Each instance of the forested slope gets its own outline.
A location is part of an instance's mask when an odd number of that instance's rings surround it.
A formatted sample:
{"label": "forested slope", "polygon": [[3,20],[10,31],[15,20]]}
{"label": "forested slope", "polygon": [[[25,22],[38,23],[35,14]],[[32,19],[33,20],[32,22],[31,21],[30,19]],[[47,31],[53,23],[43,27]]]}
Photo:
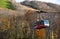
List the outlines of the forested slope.
{"label": "forested slope", "polygon": [[[3,0],[0,2],[0,7],[2,7],[2,8],[0,8],[0,39],[53,39],[54,38],[54,39],[60,39],[59,35],[60,36],[60,13],[54,13],[54,12],[58,12],[59,11],[59,9],[60,8],[59,5],[54,5],[55,4],[45,3],[45,2],[38,2],[38,1],[36,2],[36,1],[30,1],[30,2],[25,1],[21,3],[16,3],[16,2],[10,1],[10,2],[8,0]],[[38,12],[36,12],[36,10],[41,10],[46,12],[53,12],[53,13],[41,13],[40,15],[41,15],[44,20],[49,20],[50,23],[49,24],[51,25],[48,28],[45,28],[40,30],[39,29],[34,29],[34,22],[37,20],[36,16],[38,14]],[[11,10],[11,9],[14,9],[14,10]],[[8,6],[7,6],[8,5]],[[55,6],[56,6],[56,7]],[[58,7],[57,6],[58,6]],[[58,11],[57,11],[58,10]],[[52,37],[53,36],[53,37]]]}

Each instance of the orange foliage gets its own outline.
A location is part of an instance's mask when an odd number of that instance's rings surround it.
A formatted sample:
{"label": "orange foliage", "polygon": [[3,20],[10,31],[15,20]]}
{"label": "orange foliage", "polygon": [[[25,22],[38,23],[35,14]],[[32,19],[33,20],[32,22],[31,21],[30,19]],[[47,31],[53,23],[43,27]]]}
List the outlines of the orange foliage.
{"label": "orange foliage", "polygon": [[46,31],[43,29],[39,29],[41,30],[37,29],[36,32],[37,36],[40,37],[45,37],[46,32],[45,34]]}
{"label": "orange foliage", "polygon": [[32,14],[36,12],[33,10],[28,10],[25,14],[26,18],[27,17]]}
{"label": "orange foliage", "polygon": [[56,34],[55,35],[56,39],[58,39],[58,30],[56,30]]}

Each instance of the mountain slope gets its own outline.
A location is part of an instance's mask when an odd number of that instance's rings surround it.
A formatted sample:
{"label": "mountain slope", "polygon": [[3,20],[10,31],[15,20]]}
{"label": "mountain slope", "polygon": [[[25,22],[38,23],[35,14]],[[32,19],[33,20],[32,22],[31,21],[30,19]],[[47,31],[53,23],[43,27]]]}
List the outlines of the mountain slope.
{"label": "mountain slope", "polygon": [[55,4],[51,3],[46,3],[47,5],[57,10],[60,10],[60,5]]}
{"label": "mountain slope", "polygon": [[[28,2],[28,1],[21,2],[22,5],[28,6],[39,10],[45,10],[45,11],[57,11],[58,8],[60,8],[59,5],[56,6],[56,4],[55,5],[51,3],[50,5],[49,3],[41,2],[40,1],[30,1]],[[59,6],[57,7],[57,6]],[[55,6],[56,6],[56,7]],[[54,8],[55,7],[55,8]],[[57,9],[56,9],[57,8]]]}

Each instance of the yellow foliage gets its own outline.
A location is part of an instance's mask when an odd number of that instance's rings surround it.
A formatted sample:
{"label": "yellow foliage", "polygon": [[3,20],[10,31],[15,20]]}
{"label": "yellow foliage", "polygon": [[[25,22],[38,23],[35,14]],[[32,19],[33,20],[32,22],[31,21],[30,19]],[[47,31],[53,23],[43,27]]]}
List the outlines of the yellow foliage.
{"label": "yellow foliage", "polygon": [[[10,22],[7,17],[2,16],[2,18],[0,18],[0,22],[2,25],[1,24],[0,29],[2,29],[2,31],[4,31],[10,28]],[[3,25],[3,23],[4,23],[4,24]]]}
{"label": "yellow foliage", "polygon": [[8,19],[6,22],[7,25],[6,26],[7,29],[11,28],[10,27],[10,21]]}

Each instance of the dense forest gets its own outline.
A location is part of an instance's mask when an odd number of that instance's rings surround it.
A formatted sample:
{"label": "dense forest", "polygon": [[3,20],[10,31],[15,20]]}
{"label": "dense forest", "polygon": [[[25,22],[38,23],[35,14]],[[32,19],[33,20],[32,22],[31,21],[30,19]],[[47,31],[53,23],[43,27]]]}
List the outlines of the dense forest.
{"label": "dense forest", "polygon": [[[16,3],[16,2],[14,2],[15,0],[0,0],[0,39],[60,39],[60,13],[59,10],[60,10],[60,5],[57,5],[57,4],[52,4],[52,3],[39,2],[41,1],[33,0],[33,1],[25,0],[26,1],[20,2],[20,3]],[[40,15],[42,16],[43,20],[49,20],[49,24],[50,26],[48,28],[43,28],[43,29],[34,29],[34,24],[38,18],[38,15],[39,15],[38,13],[40,12],[36,12],[36,10],[39,10],[40,11],[41,10],[41,11],[45,11],[46,13],[41,13]],[[53,12],[53,13],[48,13],[48,12]],[[41,21],[41,18],[40,18]],[[57,10],[58,10],[58,11]],[[54,13],[55,12],[55,13]]]}

